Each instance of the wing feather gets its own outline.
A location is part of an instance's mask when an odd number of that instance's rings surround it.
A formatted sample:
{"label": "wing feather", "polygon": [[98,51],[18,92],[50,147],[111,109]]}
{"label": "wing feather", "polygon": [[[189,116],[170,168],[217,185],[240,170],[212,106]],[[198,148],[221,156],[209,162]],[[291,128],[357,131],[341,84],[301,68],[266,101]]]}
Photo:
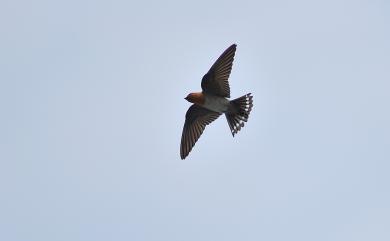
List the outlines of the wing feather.
{"label": "wing feather", "polygon": [[218,118],[221,114],[217,112],[214,112],[199,106],[194,103],[188,110],[186,114],[186,118],[185,123],[183,129],[180,148],[180,154],[182,159],[185,159],[203,132],[206,126]]}
{"label": "wing feather", "polygon": [[201,85],[204,92],[209,93],[223,97],[230,98],[230,88],[229,84],[228,79],[230,75],[234,59],[236,48],[236,44],[233,44],[222,53],[221,55],[212,66],[208,72],[203,76]]}

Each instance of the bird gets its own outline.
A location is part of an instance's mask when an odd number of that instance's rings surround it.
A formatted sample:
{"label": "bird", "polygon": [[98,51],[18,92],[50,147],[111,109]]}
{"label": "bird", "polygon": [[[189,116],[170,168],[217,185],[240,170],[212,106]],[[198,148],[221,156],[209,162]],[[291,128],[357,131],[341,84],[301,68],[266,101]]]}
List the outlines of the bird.
{"label": "bird", "polygon": [[192,104],[187,111],[185,117],[185,121],[182,132],[180,148],[180,154],[182,161],[186,158],[204,131],[205,127],[217,119],[220,115],[225,114],[232,136],[238,133],[247,121],[253,106],[253,95],[249,93],[233,100],[229,100],[230,96],[230,88],[228,80],[231,72],[237,46],[236,44],[233,44],[225,50],[215,62],[201,80],[201,85],[202,91],[188,94],[184,99]]}

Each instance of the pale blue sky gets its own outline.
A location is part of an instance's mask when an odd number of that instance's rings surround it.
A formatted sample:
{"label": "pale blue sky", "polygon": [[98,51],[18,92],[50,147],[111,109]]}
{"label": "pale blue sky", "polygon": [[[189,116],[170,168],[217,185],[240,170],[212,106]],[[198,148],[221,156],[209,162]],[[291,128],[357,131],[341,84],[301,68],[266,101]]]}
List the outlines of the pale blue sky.
{"label": "pale blue sky", "polygon": [[[335,1],[145,1],[33,1],[3,0],[0,4],[0,240],[15,241],[90,241],[123,240],[146,241],[258,241],[337,241],[390,240],[390,27],[390,5],[388,1]],[[236,137],[232,138],[225,118],[220,118],[208,127],[186,160],[180,160],[179,147],[185,112],[190,105],[183,98],[191,91],[200,91],[200,79],[220,54],[232,43],[239,44],[230,80],[232,97],[237,97],[249,92],[253,93],[255,105],[248,123]]]}

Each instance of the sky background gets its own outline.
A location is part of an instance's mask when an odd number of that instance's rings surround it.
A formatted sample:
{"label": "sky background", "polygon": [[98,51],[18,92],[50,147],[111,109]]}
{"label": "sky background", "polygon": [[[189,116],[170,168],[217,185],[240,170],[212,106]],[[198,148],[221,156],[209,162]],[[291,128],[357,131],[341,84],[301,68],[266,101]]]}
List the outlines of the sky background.
{"label": "sky background", "polygon": [[[163,241],[264,241],[331,241],[390,240],[390,3],[384,0],[356,1],[337,0],[317,1],[138,1],[38,1],[2,0],[0,7],[0,240],[15,241],[104,241],[108,240]],[[254,106],[249,121],[239,134],[232,138],[225,117],[221,118],[209,125],[186,160],[180,160],[179,147],[185,113],[190,105],[183,99],[190,91],[199,91],[201,78],[222,52],[234,42],[238,45],[230,81],[232,98],[251,92],[254,96]]]}

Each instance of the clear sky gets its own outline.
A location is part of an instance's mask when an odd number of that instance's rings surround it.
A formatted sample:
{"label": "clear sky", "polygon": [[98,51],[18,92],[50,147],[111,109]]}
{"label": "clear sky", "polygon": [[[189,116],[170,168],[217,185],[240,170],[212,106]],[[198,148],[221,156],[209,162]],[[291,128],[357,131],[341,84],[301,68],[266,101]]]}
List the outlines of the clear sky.
{"label": "clear sky", "polygon": [[[36,1],[2,0],[0,7],[0,241],[105,241],[109,240],[160,241],[287,241],[338,241],[390,241],[390,2],[385,0],[354,1],[338,0],[316,1],[147,1]],[[219,55],[234,42],[238,45],[230,81],[231,93],[234,98],[250,92],[254,94],[254,108],[246,126],[233,139],[224,116],[208,126],[187,159],[180,161],[179,148],[185,113],[190,104],[183,99],[190,91],[200,91],[200,80]]]}

